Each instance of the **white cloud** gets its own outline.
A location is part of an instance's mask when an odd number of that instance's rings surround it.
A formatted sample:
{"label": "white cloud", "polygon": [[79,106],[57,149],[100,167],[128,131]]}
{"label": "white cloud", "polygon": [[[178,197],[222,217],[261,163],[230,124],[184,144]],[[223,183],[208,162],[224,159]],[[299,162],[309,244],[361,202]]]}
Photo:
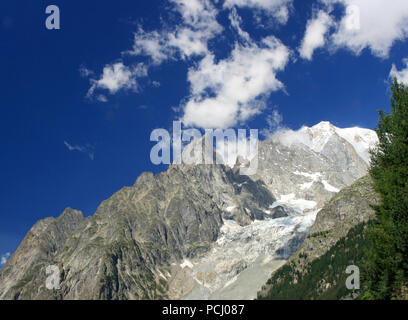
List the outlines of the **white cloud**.
{"label": "white cloud", "polygon": [[87,78],[92,75],[94,74],[94,72],[86,67],[87,66],[81,65],[79,69],[80,75],[85,78]]}
{"label": "white cloud", "polygon": [[[276,73],[284,69],[289,59],[290,50],[272,35],[256,43],[251,38],[250,34],[241,28],[241,19],[235,7],[247,7],[253,9],[265,10],[283,23],[287,20],[292,0],[227,0],[222,10],[227,11],[231,27],[240,38],[229,56],[220,60],[208,45],[209,41],[220,35],[224,29],[217,21],[219,11],[212,0],[169,0],[181,19],[180,23],[168,25],[161,30],[145,31],[141,26],[135,34],[132,50],[122,53],[138,56],[148,56],[150,60],[140,73],[125,66],[121,62],[106,66],[99,80],[91,80],[92,85],[87,96],[93,96],[96,89],[104,89],[113,94],[122,89],[138,89],[137,78],[147,74],[147,68],[157,66],[172,60],[187,60],[194,63],[187,74],[187,80],[190,85],[190,94],[178,108],[182,112],[181,119],[186,125],[207,128],[225,128],[244,122],[265,109],[265,101],[271,92],[284,88],[283,84],[276,77]],[[101,101],[105,100],[105,96],[99,96]],[[219,8],[221,3],[216,2]]]}
{"label": "white cloud", "polygon": [[403,61],[405,65],[405,68],[398,70],[394,63],[392,66],[392,68],[390,72],[390,78],[394,78],[395,76],[399,82],[404,84],[408,86],[408,58],[407,58],[403,60]]}
{"label": "white cloud", "polygon": [[241,38],[247,42],[251,42],[251,40],[250,35],[241,28],[242,20],[240,16],[239,16],[235,7],[234,6],[231,10],[229,17],[231,24],[231,26],[235,29],[237,33]]}
{"label": "white cloud", "polygon": [[277,109],[276,109],[272,111],[272,114],[268,115],[266,118],[267,125],[268,127],[263,129],[261,132],[262,135],[268,139],[272,138],[275,132],[276,132],[282,128],[280,126],[284,118],[282,116]]}
{"label": "white cloud", "polygon": [[[122,54],[150,57],[151,62],[146,65],[140,63],[132,67],[128,67],[121,62],[112,63],[105,66],[99,79],[90,78],[91,86],[87,94],[87,98],[92,98],[97,89],[108,90],[110,94],[114,94],[121,90],[132,90],[137,91],[139,88],[138,79],[147,76],[149,67],[153,65],[159,65],[169,60],[179,58],[186,59],[192,56],[203,56],[208,54],[207,42],[213,38],[223,30],[216,18],[218,12],[214,7],[210,0],[169,0],[173,5],[175,11],[179,13],[182,19],[182,23],[169,30],[156,31],[146,32],[141,26],[134,35],[134,41],[132,50],[123,52]],[[93,76],[94,72],[81,65],[80,72],[82,77],[87,77]],[[98,95],[97,100],[101,102],[106,102],[107,98],[103,95]],[[153,82],[154,86],[158,82]]]}
{"label": "white cloud", "polygon": [[337,31],[332,36],[331,41],[331,45],[333,49],[344,47],[352,51],[357,55],[361,53],[363,49],[369,48],[374,55],[384,58],[388,56],[390,50],[395,41],[407,38],[408,34],[408,0],[394,0],[390,1],[382,0],[320,0],[329,7],[335,3],[342,3],[346,9],[346,13],[342,18],[338,25]]}
{"label": "white cloud", "polygon": [[217,23],[216,18],[218,12],[209,0],[169,0],[176,5],[176,9],[181,15],[183,19],[185,24],[197,30],[205,30],[211,33],[219,32],[223,28]]}
{"label": "white cloud", "polygon": [[331,17],[324,11],[320,10],[315,16],[314,18],[308,21],[306,30],[299,52],[301,57],[308,60],[311,60],[314,52],[316,49],[324,46],[326,41],[325,36],[329,30],[329,28],[333,25],[333,21]]}
{"label": "white cloud", "polygon": [[208,40],[214,36],[207,30],[202,30],[194,31],[189,28],[182,28],[174,32],[169,34],[169,41],[168,43],[171,48],[175,48],[179,53],[183,59],[185,59],[195,55],[198,56],[206,54],[208,52],[207,45]]}
{"label": "white cloud", "polygon": [[174,5],[177,12],[181,15],[183,23],[172,30],[146,32],[141,27],[135,35],[133,50],[127,53],[134,55],[143,55],[151,57],[153,65],[158,65],[170,59],[174,59],[178,55],[184,59],[194,56],[201,56],[208,53],[207,45],[209,40],[213,38],[223,30],[216,18],[218,12],[209,0],[170,0]]}
{"label": "white cloud", "polygon": [[270,136],[267,138],[269,138],[284,145],[288,147],[291,147],[294,143],[295,145],[302,144],[306,146],[311,146],[312,142],[310,136],[305,133],[305,129],[308,127],[302,127],[301,129],[297,130],[296,131],[291,129],[286,128],[282,127],[284,128],[280,128]]}
{"label": "white cloud", "polygon": [[10,253],[8,252],[0,256],[0,267],[1,267],[6,264],[6,263],[10,256]]}
{"label": "white cloud", "polygon": [[103,72],[101,76],[98,80],[92,79],[90,80],[92,84],[87,94],[87,97],[92,97],[96,89],[104,89],[108,90],[110,94],[114,94],[122,89],[129,89],[138,90],[138,85],[137,80],[138,78],[147,76],[147,68],[143,64],[139,64],[133,67],[128,67],[123,64],[123,62],[118,62],[113,64],[107,65],[104,67]]}
{"label": "white cloud", "polygon": [[234,6],[241,7],[245,7],[254,9],[265,10],[277,19],[279,23],[285,24],[288,20],[289,16],[289,9],[292,4],[292,0],[226,0],[223,7],[230,8]]}
{"label": "white cloud", "polygon": [[169,59],[173,55],[173,51],[169,48],[168,44],[168,40],[166,36],[161,34],[156,31],[150,32],[146,32],[140,27],[138,31],[134,36],[133,50],[127,53],[135,55],[142,55],[149,56],[152,60],[154,64],[160,64]]}
{"label": "white cloud", "polygon": [[87,154],[90,159],[93,160],[94,160],[94,154],[93,147],[89,145],[84,146],[76,145],[72,145],[66,141],[64,141],[65,146],[67,147],[69,151],[76,151]]}
{"label": "white cloud", "polygon": [[230,127],[247,120],[253,116],[260,113],[264,107],[263,99],[258,99],[268,95],[272,92],[283,88],[284,86],[276,77],[277,72],[284,69],[289,59],[290,50],[274,37],[270,36],[262,40],[260,46],[254,43],[244,46],[236,45],[229,58],[216,62],[214,57],[211,53],[202,59],[198,66],[189,70],[188,79],[191,85],[191,96],[185,105],[182,120],[186,125],[208,128],[212,127],[221,128]]}
{"label": "white cloud", "polygon": [[105,95],[101,94],[99,95],[95,98],[99,101],[104,103],[108,101],[107,97]]}

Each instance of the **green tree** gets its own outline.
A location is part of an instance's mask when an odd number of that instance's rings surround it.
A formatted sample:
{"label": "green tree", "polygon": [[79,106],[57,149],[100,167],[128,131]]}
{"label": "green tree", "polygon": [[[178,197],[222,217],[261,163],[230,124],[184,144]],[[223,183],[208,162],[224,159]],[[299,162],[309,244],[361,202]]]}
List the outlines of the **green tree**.
{"label": "green tree", "polygon": [[379,112],[379,121],[376,131],[379,138],[379,144],[376,149],[371,152],[371,163],[370,174],[373,179],[376,191],[381,195],[381,203],[374,207],[376,214],[376,220],[368,232],[368,236],[372,244],[371,248],[367,253],[367,259],[364,269],[363,276],[366,290],[362,298],[371,299],[389,299],[396,298],[404,285],[408,283],[408,88],[394,79],[391,100],[392,113],[388,114],[382,111]]}

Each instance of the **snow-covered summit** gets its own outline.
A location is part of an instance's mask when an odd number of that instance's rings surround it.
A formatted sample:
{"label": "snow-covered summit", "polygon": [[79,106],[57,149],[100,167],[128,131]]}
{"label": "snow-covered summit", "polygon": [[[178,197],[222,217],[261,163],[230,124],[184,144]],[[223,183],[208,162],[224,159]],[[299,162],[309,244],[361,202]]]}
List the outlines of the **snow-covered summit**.
{"label": "snow-covered summit", "polygon": [[314,151],[320,153],[332,137],[336,135],[350,143],[360,157],[368,164],[370,159],[369,150],[375,146],[378,142],[377,134],[372,130],[358,127],[346,128],[339,128],[327,121],[323,121],[318,124],[311,127],[303,126],[300,130],[295,131],[288,129],[281,130],[274,134],[273,139],[277,140],[284,144],[289,145],[293,143],[301,143],[307,146]]}
{"label": "snow-covered summit", "polygon": [[370,160],[369,150],[375,147],[379,143],[378,137],[375,131],[367,129],[356,127],[353,128],[346,128],[342,129],[340,128],[336,128],[336,133],[340,136],[346,140],[351,144],[362,159],[368,164]]}

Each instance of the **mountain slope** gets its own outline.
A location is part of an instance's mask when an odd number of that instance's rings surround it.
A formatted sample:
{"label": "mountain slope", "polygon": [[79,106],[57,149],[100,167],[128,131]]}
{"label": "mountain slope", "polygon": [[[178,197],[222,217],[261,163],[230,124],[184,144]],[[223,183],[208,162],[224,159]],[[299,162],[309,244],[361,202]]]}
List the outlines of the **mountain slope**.
{"label": "mountain slope", "polygon": [[[67,299],[108,299],[161,298],[165,290],[164,269],[160,271],[160,266],[168,266],[173,262],[192,257],[201,251],[206,250],[218,238],[224,215],[234,218],[236,222],[244,225],[256,218],[263,219],[265,208],[275,200],[261,183],[254,182],[247,177],[234,175],[231,169],[221,166],[173,166],[166,172],[155,177],[150,173],[143,174],[132,187],[124,188],[102,203],[95,214],[84,223],[74,229],[69,221],[59,228],[71,238],[58,242],[58,247],[46,240],[41,242],[56,250],[47,249],[46,254],[42,254],[40,259],[31,254],[31,247],[38,247],[30,235],[35,233],[44,238],[48,236],[50,220],[43,220],[36,225],[1,272],[0,297],[9,299],[14,298],[50,298],[50,292],[45,287],[45,272],[41,272],[34,278],[28,278],[33,270],[44,269],[46,265],[57,263],[63,275],[60,291],[51,297],[57,298],[61,295]],[[221,211],[229,202],[231,198],[238,207],[233,213]],[[16,275],[16,267],[21,264],[27,267]],[[27,256],[33,261],[26,265],[23,258]],[[16,286],[4,285],[12,282],[21,284]]]}
{"label": "mountain slope", "polygon": [[378,203],[379,197],[374,191],[371,178],[367,176],[358,180],[351,186],[340,191],[317,215],[316,221],[299,250],[289,259],[285,265],[274,273],[258,295],[258,299],[310,299],[345,298],[350,293],[345,287],[346,269],[347,265],[360,265],[364,256],[364,249],[368,247],[368,242],[363,232],[367,222],[373,219],[375,215],[371,206]]}
{"label": "mountain slope", "polygon": [[[374,131],[358,128],[340,129],[327,122],[322,122],[310,128],[304,127],[297,131],[287,130],[278,131],[268,140],[261,142],[259,148],[259,158],[258,175],[265,183],[277,199],[290,194],[294,194],[294,199],[312,200],[316,202],[315,210],[321,208],[337,192],[341,189],[352,184],[356,180],[367,174],[368,164],[363,158],[378,140]],[[347,139],[340,135],[343,131],[347,131]],[[348,140],[354,142],[358,150]]]}
{"label": "mountain slope", "polygon": [[[316,151],[309,145],[295,139],[289,143],[284,139],[275,138],[259,143],[259,164],[257,174],[251,177],[239,175],[236,169],[221,165],[171,165],[168,170],[155,176],[151,173],[143,173],[133,186],[123,188],[101,204],[94,215],[85,219],[76,211],[69,210],[59,218],[42,220],[35,225],[0,273],[0,299],[188,299],[193,298],[248,299],[255,298],[259,287],[266,282],[272,272],[286,261],[302,244],[319,211],[337,192],[365,174],[368,166],[353,146],[329,127],[319,124],[318,135],[322,135],[321,149]],[[48,265],[58,265],[61,282],[59,290],[48,290],[45,285],[47,276],[45,270]]]}

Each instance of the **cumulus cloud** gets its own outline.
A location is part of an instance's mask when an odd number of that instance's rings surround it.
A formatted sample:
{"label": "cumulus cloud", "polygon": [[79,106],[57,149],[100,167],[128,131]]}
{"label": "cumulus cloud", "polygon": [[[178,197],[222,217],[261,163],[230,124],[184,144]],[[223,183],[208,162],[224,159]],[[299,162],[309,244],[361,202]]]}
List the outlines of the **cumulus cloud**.
{"label": "cumulus cloud", "polygon": [[398,81],[403,84],[408,85],[408,58],[407,58],[403,60],[404,65],[405,63],[405,68],[398,70],[395,64],[392,65],[392,68],[390,72],[390,78],[397,78]]}
{"label": "cumulus cloud", "polygon": [[280,128],[273,133],[269,138],[284,145],[288,147],[290,147],[293,145],[301,145],[310,146],[312,145],[312,141],[310,135],[306,134],[306,131],[304,131],[308,128],[304,126],[302,128],[298,130],[294,130],[286,128]]}
{"label": "cumulus cloud", "polygon": [[288,21],[289,15],[289,9],[292,4],[292,0],[226,0],[224,3],[224,7],[229,8],[233,7],[233,6],[250,8],[255,9],[267,11],[269,13],[281,23],[284,24]]}
{"label": "cumulus cloud", "polygon": [[205,128],[213,127],[220,128],[230,127],[247,120],[253,116],[260,113],[265,106],[262,98],[277,90],[281,89],[285,86],[276,77],[277,72],[284,69],[288,61],[290,52],[276,37],[271,36],[262,40],[259,45],[254,43],[244,46],[236,44],[229,58],[216,62],[214,55],[210,54],[201,60],[198,66],[190,69],[188,75],[191,88],[191,96],[185,105],[182,121],[187,125]]}
{"label": "cumulus cloud", "polygon": [[[106,65],[103,70],[102,74],[99,79],[91,79],[90,81],[92,85],[91,86],[87,94],[88,98],[92,97],[96,89],[103,89],[108,90],[109,94],[114,94],[122,89],[131,89],[137,91],[138,87],[137,79],[143,77],[147,76],[147,68],[141,63],[136,65],[132,67],[128,67],[123,64],[123,62],[117,62],[112,64]],[[99,101],[106,101],[106,96],[105,99]]]}
{"label": "cumulus cloud", "polygon": [[6,263],[10,256],[10,253],[8,252],[0,256],[0,267],[3,267]]}
{"label": "cumulus cloud", "polygon": [[215,33],[219,32],[223,29],[218,23],[216,19],[218,12],[216,8],[215,9],[210,0],[169,0],[176,5],[176,9],[181,15],[183,19],[185,24],[191,27],[196,30],[200,30],[204,32],[208,32],[210,36]]}
{"label": "cumulus cloud", "polygon": [[[177,109],[182,112],[181,119],[185,125],[206,128],[221,128],[230,127],[248,120],[264,110],[266,98],[274,91],[285,88],[283,83],[277,79],[277,73],[284,69],[289,59],[290,50],[272,35],[256,42],[252,40],[250,34],[241,27],[242,20],[237,11],[236,7],[245,7],[266,11],[282,21],[286,22],[292,0],[226,0],[222,6],[217,1],[205,0],[168,0],[180,19],[177,23],[166,25],[160,30],[147,31],[140,25],[135,35],[132,50],[123,52],[123,57],[140,56],[148,57],[146,65],[131,69],[120,62],[106,66],[100,78],[91,80],[92,85],[88,93],[89,97],[99,97],[98,101],[106,101],[106,96],[94,94],[96,90],[107,90],[111,95],[122,89],[138,89],[138,78],[147,75],[147,69],[155,67],[172,60],[186,60],[194,65],[188,71],[187,80],[190,87],[190,95],[186,97]],[[220,11],[227,11],[231,28],[238,36],[238,42],[232,43],[233,48],[226,58],[219,59],[209,46],[209,42],[221,34],[224,30],[217,20]]]}
{"label": "cumulus cloud", "polygon": [[326,41],[325,37],[330,28],[334,24],[332,19],[325,11],[321,10],[315,15],[315,17],[308,21],[305,34],[300,48],[299,49],[300,56],[305,59],[310,60],[312,59],[313,54],[316,49],[324,46]]}
{"label": "cumulus cloud", "polygon": [[408,35],[408,1],[404,0],[394,0],[390,1],[378,0],[320,0],[329,7],[336,3],[344,4],[345,14],[338,24],[336,32],[332,35],[331,40],[332,48],[337,49],[342,47],[347,48],[356,54],[360,54],[365,48],[369,48],[374,55],[383,58],[387,57],[391,48],[395,41],[405,39]]}
{"label": "cumulus cloud", "polygon": [[[169,0],[173,5],[174,9],[181,17],[182,23],[169,30],[165,29],[164,30],[147,32],[140,26],[134,36],[133,49],[122,52],[122,56],[147,56],[151,60],[146,64],[139,63],[133,66],[126,66],[122,61],[106,65],[100,77],[95,79],[93,71],[81,65],[80,72],[81,76],[86,77],[90,77],[91,86],[87,94],[87,98],[93,98],[96,90],[107,90],[110,94],[114,94],[121,90],[129,90],[138,91],[140,88],[138,80],[148,75],[148,68],[159,65],[169,60],[174,60],[179,58],[186,59],[195,56],[202,56],[208,53],[207,43],[212,38],[222,31],[223,29],[216,19],[218,12],[214,7],[210,0]],[[96,95],[96,100],[103,102],[107,101],[106,95]],[[155,81],[151,83],[155,86],[159,83]]]}
{"label": "cumulus cloud", "polygon": [[69,151],[76,151],[87,154],[90,159],[93,160],[94,160],[94,154],[93,147],[89,145],[84,146],[76,145],[72,145],[66,141],[64,141],[65,146],[66,146]]}
{"label": "cumulus cloud", "polygon": [[171,0],[175,9],[181,16],[183,24],[175,26],[174,30],[167,30],[147,32],[140,27],[138,31],[135,35],[133,50],[127,53],[134,55],[144,55],[150,57],[154,65],[158,65],[168,60],[176,58],[178,56],[185,59],[195,56],[205,55],[208,51],[207,45],[209,40],[213,38],[223,30],[216,18],[218,12],[209,0]]}
{"label": "cumulus cloud", "polygon": [[140,26],[137,33],[135,33],[134,38],[133,50],[127,53],[135,55],[142,55],[149,56],[152,60],[154,64],[160,64],[165,61],[172,57],[173,53],[171,49],[168,45],[168,40],[165,35],[160,34],[156,31],[149,32],[145,32]]}

